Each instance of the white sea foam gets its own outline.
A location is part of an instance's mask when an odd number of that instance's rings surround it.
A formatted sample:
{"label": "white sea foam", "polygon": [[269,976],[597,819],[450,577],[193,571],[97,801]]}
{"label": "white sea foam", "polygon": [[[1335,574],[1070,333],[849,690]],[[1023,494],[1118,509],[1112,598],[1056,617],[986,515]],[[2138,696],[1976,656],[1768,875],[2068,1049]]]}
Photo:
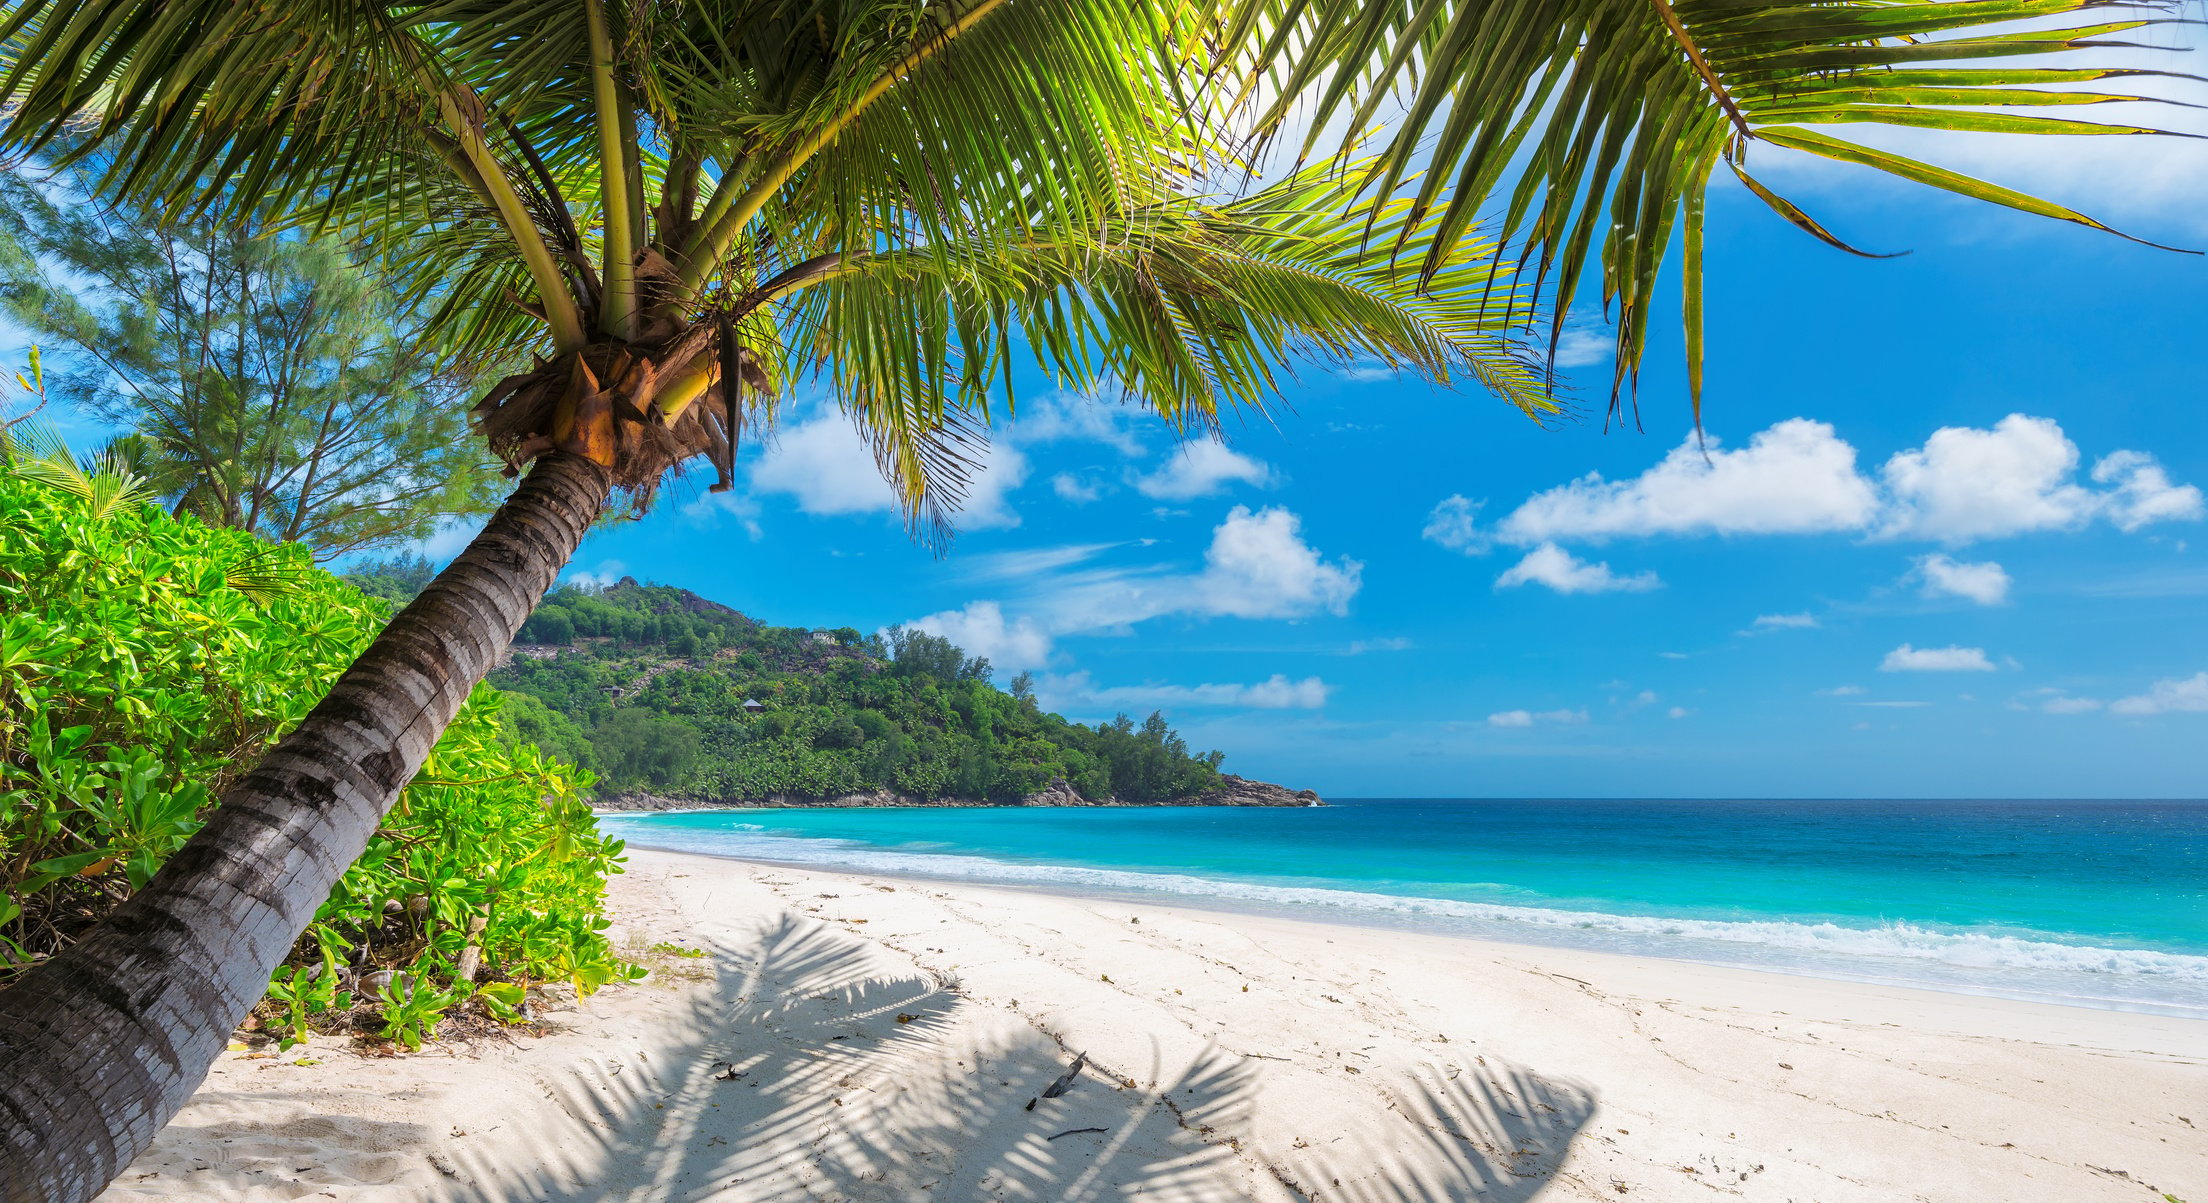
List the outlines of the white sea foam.
{"label": "white sea foam", "polygon": [[703,853],[877,872],[1094,891],[1171,896],[1277,910],[1328,912],[1340,919],[1368,918],[1439,926],[1498,939],[1583,946],[1810,971],[1833,968],[1951,987],[1997,986],[2007,981],[2035,996],[2102,1002],[2166,1002],[2191,1010],[2208,1003],[2208,957],[1931,928],[1904,921],[1857,927],[1828,922],[1666,918],[1396,895],[1321,887],[1285,886],[1196,876],[1004,861],[984,857],[874,848],[849,841],[615,823],[608,827],[631,842]]}

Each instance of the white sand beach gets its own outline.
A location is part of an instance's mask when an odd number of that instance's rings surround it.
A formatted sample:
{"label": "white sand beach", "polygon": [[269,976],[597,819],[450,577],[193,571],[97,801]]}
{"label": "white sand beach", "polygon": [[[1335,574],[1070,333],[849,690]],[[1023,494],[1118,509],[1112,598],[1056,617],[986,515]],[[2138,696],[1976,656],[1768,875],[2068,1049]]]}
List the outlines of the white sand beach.
{"label": "white sand beach", "polygon": [[[546,1038],[494,1039],[403,1058],[361,1056],[333,1037],[285,1055],[227,1053],[191,1105],[102,1199],[581,1200],[1698,1200],[2208,1203],[2208,1022],[2032,1004],[1577,952],[635,850],[611,900],[624,940],[703,948],[706,958],[657,958],[661,981],[608,991],[554,1017],[565,1029]],[[1080,1052],[1088,1064],[1058,1097],[1042,1097]]]}

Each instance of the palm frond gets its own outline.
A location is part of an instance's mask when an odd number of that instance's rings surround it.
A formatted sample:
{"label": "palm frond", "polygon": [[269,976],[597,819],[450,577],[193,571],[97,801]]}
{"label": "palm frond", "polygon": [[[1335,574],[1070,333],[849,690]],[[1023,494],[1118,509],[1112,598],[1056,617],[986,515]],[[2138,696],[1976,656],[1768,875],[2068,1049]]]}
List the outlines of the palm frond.
{"label": "palm frond", "polygon": [[241,593],[258,606],[265,607],[287,598],[298,596],[320,575],[311,562],[301,563],[301,557],[275,546],[266,546],[226,567],[224,579],[227,586]]}
{"label": "palm frond", "polygon": [[[1263,408],[1298,362],[1367,358],[1445,381],[1469,378],[1537,417],[1555,408],[1549,368],[1524,344],[1545,301],[1551,342],[1590,269],[1619,323],[1614,399],[1636,378],[1658,271],[1681,238],[1690,388],[1699,395],[1707,182],[1721,163],[1795,226],[1843,247],[1845,241],[1749,170],[1751,151],[1814,154],[2042,215],[2107,228],[2061,206],[1853,141],[1849,124],[2033,134],[2143,131],[2066,116],[2137,95],[2092,89],[2126,72],[2031,65],[2042,53],[2114,46],[2163,11],[2117,20],[2101,0],[1249,0],[1197,6],[1169,0],[432,0],[424,5],[322,0],[269,8],[196,0],[23,1],[0,15],[0,149],[98,163],[108,192],[161,200],[180,219],[219,213],[348,231],[472,358],[556,351],[507,423],[516,456],[555,445],[531,424],[558,410],[549,383],[578,352],[639,368],[626,407],[670,416],[719,388],[715,329],[732,316],[747,370],[764,372],[730,413],[677,439],[626,440],[665,454],[727,444],[742,419],[769,422],[783,381],[817,371],[833,381],[917,514],[962,472],[960,451],[1011,397],[1015,360],[1031,355],[1052,381],[1122,387],[1181,430],[1206,428],[1232,407]],[[1310,120],[1316,167],[1242,201],[1217,196],[1216,176],[1247,165],[1230,117],[1276,137],[1291,115]],[[1317,144],[1321,129],[1369,127],[1392,103],[1403,115],[1373,158]]]}
{"label": "palm frond", "polygon": [[81,463],[59,432],[44,424],[31,423],[9,432],[0,443],[0,467],[18,476],[53,489],[79,501],[91,519],[100,521],[117,511],[154,501],[158,496],[157,484],[136,472],[123,456],[111,450]]}
{"label": "palm frond", "polygon": [[[2075,0],[1541,0],[1252,0],[1222,9],[1235,86],[1260,109],[1255,124],[1266,137],[1306,122],[1305,154],[1329,152],[1318,140],[1330,123],[1360,129],[1393,107],[1402,115],[1364,179],[1374,195],[1410,197],[1415,222],[1438,213],[1444,245],[1491,203],[1502,208],[1497,234],[1519,243],[1558,320],[1570,308],[1587,267],[1598,264],[1602,304],[1617,314],[1616,398],[1638,373],[1658,274],[1683,223],[1690,382],[1699,413],[1704,189],[1720,161],[1739,166],[1759,144],[1873,168],[1944,191],[2106,231],[2107,226],[2070,208],[1826,133],[1824,126],[1891,126],[1962,132],[2140,135],[2159,130],[2004,109],[2068,110],[2151,97],[2074,87],[2155,72],[2033,65],[2036,55],[2127,46],[2119,36],[2167,21],[2170,6]],[[1846,247],[1799,207],[1755,183],[1752,190],[1797,227]]]}
{"label": "palm frond", "polygon": [[[877,451],[882,467],[922,529],[940,529],[958,502],[982,432],[999,408],[1016,405],[1012,381],[1018,359],[1029,358],[1055,386],[1083,392],[1117,388],[1185,434],[1213,430],[1230,409],[1264,410],[1299,361],[1338,365],[1375,361],[1447,384],[1466,376],[1537,420],[1559,410],[1547,374],[1518,333],[1531,312],[1489,239],[1460,235],[1429,278],[1415,264],[1364,253],[1363,221],[1344,223],[1339,214],[1354,201],[1354,177],[1314,167],[1233,205],[1208,206],[1185,197],[1162,199],[1070,236],[1048,230],[857,255],[822,271],[781,314],[791,353],[790,374],[821,371]],[[1439,223],[1405,230],[1411,206],[1393,201],[1371,217],[1371,227],[1421,249]]]}

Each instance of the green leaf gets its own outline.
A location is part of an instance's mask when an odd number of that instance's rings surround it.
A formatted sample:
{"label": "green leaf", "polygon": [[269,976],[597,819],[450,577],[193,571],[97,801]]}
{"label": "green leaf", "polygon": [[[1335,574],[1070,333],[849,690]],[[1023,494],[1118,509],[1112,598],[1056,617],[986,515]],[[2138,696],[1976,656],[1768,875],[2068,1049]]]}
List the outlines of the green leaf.
{"label": "green leaf", "polygon": [[1842,140],[1807,129],[1776,127],[1760,131],[1760,138],[1775,145],[1796,149],[1837,161],[1857,163],[1956,194],[2052,219],[2082,225],[2161,249],[2178,250],[2125,234],[2081,213],[2031,195],[1902,156]]}
{"label": "green leaf", "polygon": [[1891,258],[1908,252],[1878,253],[1863,251],[1839,239],[1792,202],[1776,194],[1748,173],[1737,162],[1729,163],[1735,175],[1751,192],[1792,224],[1831,246],[1851,254],[1867,258]]}

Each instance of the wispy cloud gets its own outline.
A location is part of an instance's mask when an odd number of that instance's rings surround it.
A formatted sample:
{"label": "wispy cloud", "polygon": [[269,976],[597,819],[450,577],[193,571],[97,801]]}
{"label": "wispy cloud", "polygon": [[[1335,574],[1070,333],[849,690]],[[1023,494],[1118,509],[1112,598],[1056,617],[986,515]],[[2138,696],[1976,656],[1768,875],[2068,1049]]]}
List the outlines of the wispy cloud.
{"label": "wispy cloud", "polygon": [[1382,637],[1380,638],[1353,640],[1347,648],[1345,654],[1353,656],[1374,652],[1397,652],[1407,650],[1414,646],[1412,639],[1401,637]]}
{"label": "wispy cloud", "polygon": [[1982,648],[1955,646],[1919,649],[1906,642],[1887,654],[1880,665],[1880,672],[1908,672],[1997,671]]}
{"label": "wispy cloud", "polygon": [[1050,708],[1079,710],[1099,707],[1136,710],[1178,707],[1238,707],[1256,709],[1318,709],[1324,707],[1331,688],[1317,675],[1296,680],[1277,673],[1263,681],[1249,684],[1203,684],[1197,685],[1149,684],[1125,686],[1098,686],[1086,671],[1060,676],[1046,676],[1037,683],[1038,697]]}
{"label": "wispy cloud", "polygon": [[2171,678],[2157,681],[2144,693],[2119,699],[2109,705],[2110,713],[2128,716],[2143,716],[2174,712],[2208,712],[2208,670],[2187,678]]}
{"label": "wispy cloud", "polygon": [[963,561],[964,574],[977,581],[1026,580],[1042,574],[1056,572],[1093,559],[1102,553],[1123,545],[1113,542],[1098,542],[1031,548],[979,555]]}
{"label": "wispy cloud", "polygon": [[1588,713],[1584,710],[1561,709],[1537,712],[1521,709],[1491,713],[1485,721],[1489,726],[1503,728],[1523,728],[1543,724],[1582,724],[1588,722]]}
{"label": "wispy cloud", "polygon": [[1060,499],[1076,505],[1086,504],[1098,500],[1105,490],[1101,484],[1088,481],[1073,473],[1061,472],[1053,475],[1050,482],[1053,491]]}
{"label": "wispy cloud", "polygon": [[1493,541],[1478,525],[1478,518],[1484,503],[1471,500],[1461,495],[1452,495],[1437,504],[1429,514],[1422,537],[1443,547],[1474,556],[1487,554]]}

